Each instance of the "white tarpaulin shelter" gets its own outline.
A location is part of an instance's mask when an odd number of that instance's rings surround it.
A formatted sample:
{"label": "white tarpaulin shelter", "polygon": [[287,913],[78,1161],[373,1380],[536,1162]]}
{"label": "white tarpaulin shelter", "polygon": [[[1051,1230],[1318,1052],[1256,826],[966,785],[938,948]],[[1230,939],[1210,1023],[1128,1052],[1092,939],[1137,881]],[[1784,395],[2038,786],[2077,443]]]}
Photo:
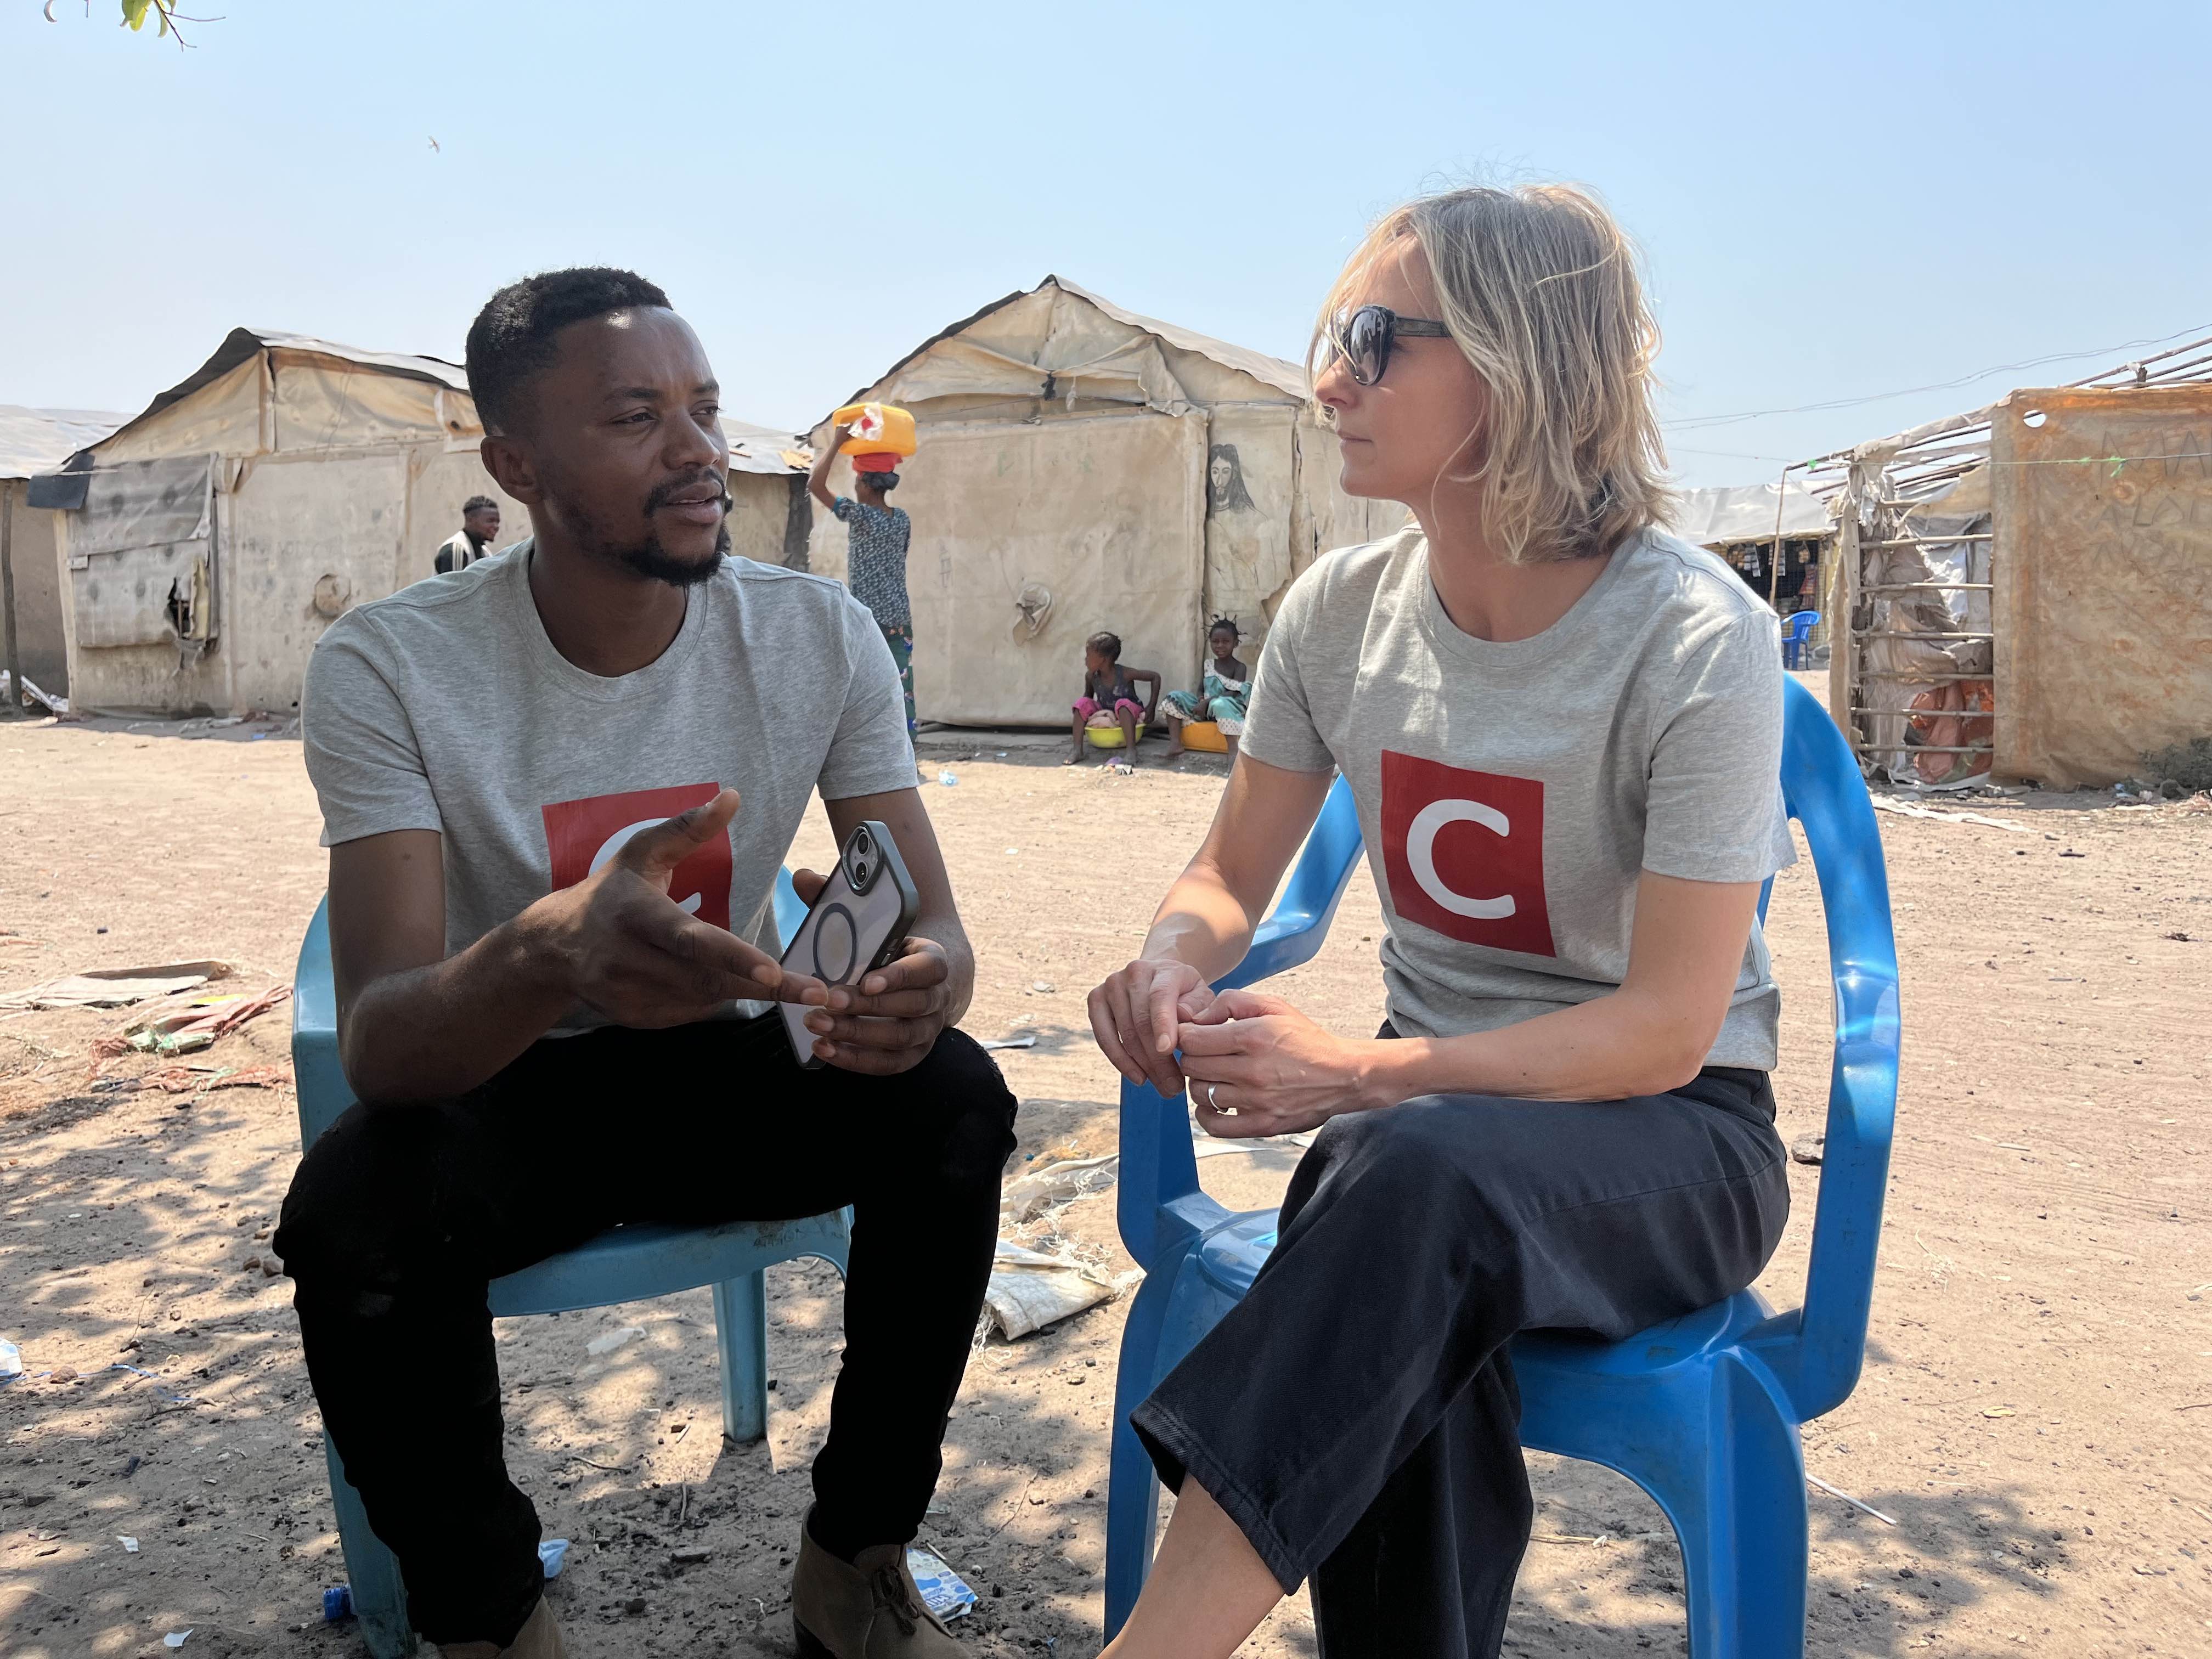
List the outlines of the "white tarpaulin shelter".
{"label": "white tarpaulin shelter", "polygon": [[[954,724],[1062,724],[1080,683],[1082,641],[1102,629],[1121,635],[1125,662],[1161,671],[1170,688],[1195,685],[1207,616],[1225,611],[1242,624],[1249,663],[1287,585],[1321,551],[1370,539],[1403,524],[1403,507],[1346,497],[1338,487],[1337,441],[1315,417],[1300,366],[1125,311],[1055,276],[1006,296],[929,340],[847,402],[888,401],[914,412],[921,444],[895,499],[914,520],[908,575],[915,616],[916,700],[922,717]],[[842,577],[847,566],[844,525],[820,514],[810,545],[811,568]],[[842,465],[832,483],[850,493]]]}
{"label": "white tarpaulin shelter", "polygon": [[1785,485],[1776,483],[1683,490],[1671,528],[1684,539],[1709,548],[1741,542],[1771,542],[1777,538],[1778,508],[1783,538],[1826,536],[1835,528],[1822,501],[1793,480]]}
{"label": "white tarpaulin shelter", "polygon": [[[461,503],[478,493],[498,500],[509,539],[528,533],[528,514],[498,489],[480,463],[482,429],[460,367],[434,358],[368,351],[302,336],[235,329],[200,368],[112,434],[81,449],[31,485],[32,506],[54,509],[72,704],[82,708],[196,713],[287,712],[295,708],[309,653],[331,620],[352,606],[431,574],[436,546],[461,526]],[[791,437],[732,426],[732,533],[737,553],[775,563],[787,557],[798,470],[785,455]]]}

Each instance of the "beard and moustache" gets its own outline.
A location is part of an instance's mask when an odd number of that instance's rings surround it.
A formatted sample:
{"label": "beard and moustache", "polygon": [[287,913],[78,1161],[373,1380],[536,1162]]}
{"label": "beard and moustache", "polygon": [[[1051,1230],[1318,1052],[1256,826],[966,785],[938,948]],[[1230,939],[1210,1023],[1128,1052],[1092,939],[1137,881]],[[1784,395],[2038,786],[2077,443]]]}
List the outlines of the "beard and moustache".
{"label": "beard and moustache", "polygon": [[[623,535],[572,502],[563,506],[563,515],[579,530],[578,541],[587,556],[617,563],[644,577],[683,588],[709,580],[732,548],[726,517],[733,503],[726,482],[711,471],[658,484],[648,495],[642,507],[642,532]],[[724,514],[713,551],[705,558],[684,559],[667,552],[652,523],[653,514],[678,495],[711,480],[721,484],[720,503]]]}

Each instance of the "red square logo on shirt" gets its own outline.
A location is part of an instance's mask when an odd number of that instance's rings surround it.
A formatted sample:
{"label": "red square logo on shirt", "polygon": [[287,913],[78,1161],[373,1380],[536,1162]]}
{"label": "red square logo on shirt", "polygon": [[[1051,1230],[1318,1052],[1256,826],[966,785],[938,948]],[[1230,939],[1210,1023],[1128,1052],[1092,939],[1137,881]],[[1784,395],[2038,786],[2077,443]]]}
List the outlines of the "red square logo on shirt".
{"label": "red square logo on shirt", "polygon": [[[606,863],[634,836],[694,806],[713,800],[721,789],[719,783],[701,784],[629,792],[544,805],[542,810],[550,857],[550,891],[575,885]],[[693,915],[726,929],[730,927],[729,904],[734,864],[727,835],[715,837],[686,858],[672,874],[669,896]]]}
{"label": "red square logo on shirt", "polygon": [[1546,897],[1543,862],[1543,785],[1541,781],[1458,768],[1385,750],[1382,757],[1382,825],[1386,879],[1398,915],[1464,943],[1535,955],[1555,956]]}

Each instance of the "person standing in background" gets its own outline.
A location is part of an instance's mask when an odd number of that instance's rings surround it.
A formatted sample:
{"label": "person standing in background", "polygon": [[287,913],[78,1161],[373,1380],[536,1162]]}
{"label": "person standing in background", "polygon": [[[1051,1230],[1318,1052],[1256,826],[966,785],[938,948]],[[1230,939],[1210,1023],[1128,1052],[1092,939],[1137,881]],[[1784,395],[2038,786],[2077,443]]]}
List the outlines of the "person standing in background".
{"label": "person standing in background", "polygon": [[828,472],[841,447],[835,429],[814,459],[809,479],[809,492],[848,526],[848,589],[872,612],[899,672],[910,744],[917,733],[911,662],[914,638],[906,574],[911,526],[908,513],[887,504],[887,495],[899,484],[896,457],[871,455],[854,458],[854,489],[857,498],[833,495],[827,485]]}
{"label": "person standing in background", "polygon": [[480,494],[470,498],[463,506],[463,527],[440,545],[434,560],[434,572],[439,575],[459,571],[488,555],[501,527],[501,511],[495,500]]}

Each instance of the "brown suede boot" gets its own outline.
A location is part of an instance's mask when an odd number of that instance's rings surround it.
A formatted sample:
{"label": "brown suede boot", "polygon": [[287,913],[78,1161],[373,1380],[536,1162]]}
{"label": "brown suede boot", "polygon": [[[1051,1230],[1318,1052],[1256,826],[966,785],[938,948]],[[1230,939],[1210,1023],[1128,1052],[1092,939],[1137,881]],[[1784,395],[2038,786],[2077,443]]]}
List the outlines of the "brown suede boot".
{"label": "brown suede boot", "polygon": [[445,1659],[567,1659],[567,1650],[549,1602],[542,1597],[509,1646],[496,1650],[490,1642],[471,1643],[442,1646],[440,1650]]}
{"label": "brown suede boot", "polygon": [[792,1605],[798,1651],[803,1659],[957,1659],[963,1650],[943,1623],[927,1610],[906,1563],[904,1545],[884,1545],[863,1550],[850,1565],[818,1546],[805,1523],[793,1585]]}

